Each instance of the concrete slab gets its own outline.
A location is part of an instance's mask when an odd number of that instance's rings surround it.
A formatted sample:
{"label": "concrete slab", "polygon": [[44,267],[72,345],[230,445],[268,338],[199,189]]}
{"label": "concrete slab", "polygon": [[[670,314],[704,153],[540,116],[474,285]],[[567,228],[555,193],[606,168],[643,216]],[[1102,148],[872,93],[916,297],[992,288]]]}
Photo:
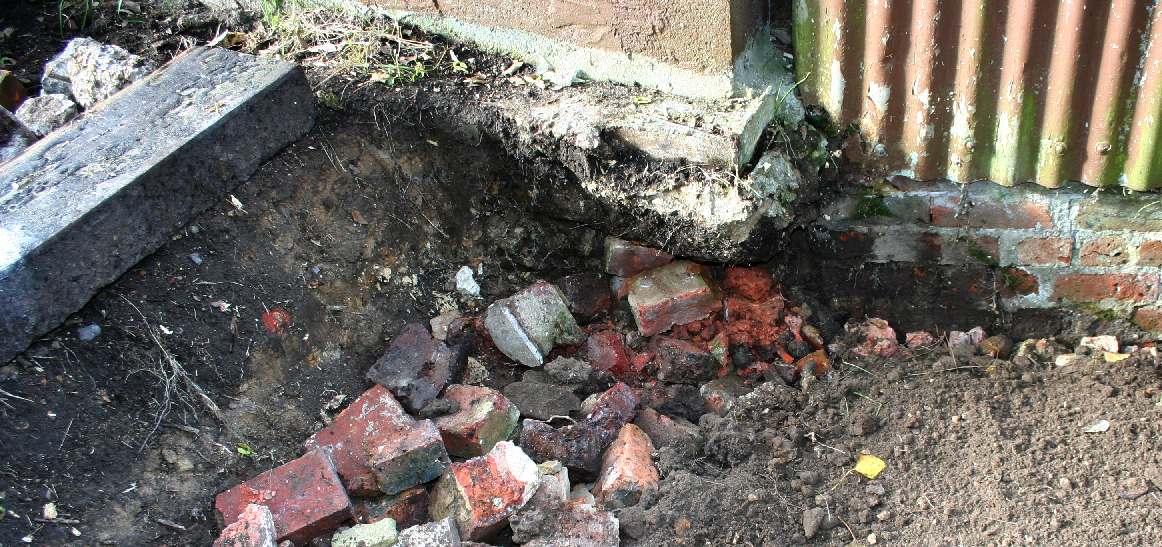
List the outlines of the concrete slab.
{"label": "concrete slab", "polygon": [[166,66],[95,107],[80,118],[43,139],[0,167],[0,338],[0,362],[6,362],[82,306],[102,288],[168,240],[173,231],[220,199],[254,172],[262,162],[307,132],[314,123],[314,99],[303,72],[293,65],[220,49],[195,47]]}

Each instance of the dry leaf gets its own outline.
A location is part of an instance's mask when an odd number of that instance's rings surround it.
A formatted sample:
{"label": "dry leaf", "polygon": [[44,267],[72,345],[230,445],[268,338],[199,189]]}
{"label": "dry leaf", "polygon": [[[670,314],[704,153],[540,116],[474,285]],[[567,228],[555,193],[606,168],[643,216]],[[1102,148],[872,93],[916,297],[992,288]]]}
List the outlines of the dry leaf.
{"label": "dry leaf", "polygon": [[1130,358],[1131,354],[1108,352],[1104,352],[1104,356],[1105,362],[1110,363],[1114,363]]}
{"label": "dry leaf", "polygon": [[875,479],[886,467],[886,463],[881,459],[873,455],[867,454],[859,454],[857,462],[854,471],[869,479]]}

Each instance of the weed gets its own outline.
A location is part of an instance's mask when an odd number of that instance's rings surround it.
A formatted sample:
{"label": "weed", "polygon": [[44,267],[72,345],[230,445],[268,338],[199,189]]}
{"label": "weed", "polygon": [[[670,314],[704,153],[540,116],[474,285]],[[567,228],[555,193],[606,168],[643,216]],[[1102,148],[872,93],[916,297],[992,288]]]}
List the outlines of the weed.
{"label": "weed", "polygon": [[255,453],[254,449],[247,443],[243,442],[245,443],[240,443],[236,446],[236,450],[238,454],[244,457],[252,457]]}
{"label": "weed", "polygon": [[58,30],[63,37],[67,30],[82,30],[86,28],[91,21],[94,9],[94,0],[58,0],[57,6],[58,24]]}
{"label": "weed", "polygon": [[886,204],[885,198],[881,196],[872,195],[868,195],[861,198],[858,202],[852,215],[855,220],[864,220],[878,217],[891,218],[897,217]]}

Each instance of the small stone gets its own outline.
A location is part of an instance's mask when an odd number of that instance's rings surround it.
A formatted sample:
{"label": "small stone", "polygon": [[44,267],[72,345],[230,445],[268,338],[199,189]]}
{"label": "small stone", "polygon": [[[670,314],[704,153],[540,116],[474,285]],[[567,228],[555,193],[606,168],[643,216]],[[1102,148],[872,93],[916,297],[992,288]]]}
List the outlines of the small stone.
{"label": "small stone", "polygon": [[[650,350],[655,356],[658,369],[657,376],[659,381],[675,383],[700,384],[714,378],[718,368],[716,359],[710,353],[703,351],[691,342],[668,337],[662,336],[654,338]],[[735,362],[739,368],[746,368],[739,364]]]}
{"label": "small stone", "polygon": [[59,94],[50,94],[30,98],[24,101],[14,113],[18,119],[39,136],[43,136],[64,125],[76,117],[79,113],[78,105],[71,100],[67,95]]}
{"label": "small stone", "polygon": [[152,63],[117,46],[104,44],[88,38],[76,38],[71,41],[63,51],[46,64],[41,86],[44,94],[58,93],[69,94],[86,110],[125,87],[149,74],[155,68]]}
{"label": "small stone", "polygon": [[1011,339],[1003,335],[994,335],[983,340],[979,346],[980,351],[985,355],[999,359],[1007,359],[1012,349],[1012,343]]}
{"label": "small stone", "polygon": [[391,343],[386,351],[366,374],[368,379],[389,389],[410,412],[418,412],[429,402],[438,397],[444,387],[453,382],[461,375],[465,366],[468,352],[467,343],[458,343],[451,346],[433,338],[424,325],[414,323],[405,326],[403,330]]}
{"label": "small stone", "polygon": [[879,427],[879,423],[874,416],[866,414],[859,414],[854,417],[849,428],[849,432],[855,436],[865,436],[874,433]]}
{"label": "small stone", "polygon": [[522,416],[538,420],[547,421],[554,417],[567,416],[579,410],[581,401],[569,390],[556,385],[521,381],[508,384],[504,389],[505,396],[514,401]]}
{"label": "small stone", "polygon": [[444,341],[448,340],[449,328],[456,320],[461,318],[462,314],[456,310],[453,310],[443,313],[433,318],[429,322],[433,338],[437,340]]}
{"label": "small stone", "polygon": [[613,300],[608,277],[599,273],[582,273],[566,276],[558,280],[556,284],[562,292],[571,311],[575,316],[585,320],[593,320],[609,312]]}
{"label": "small stone", "polygon": [[601,472],[593,487],[593,493],[599,504],[609,509],[618,509],[636,505],[644,494],[657,489],[660,478],[659,474],[652,460],[653,445],[648,436],[634,424],[626,424],[620,431],[617,438],[603,456]]}
{"label": "small stone", "polygon": [[1081,338],[1075,351],[1080,354],[1087,355],[1101,355],[1107,352],[1112,353],[1119,353],[1119,342],[1116,336],[1108,335],[1085,337]]}
{"label": "small stone", "polygon": [[449,517],[438,521],[411,527],[404,530],[400,533],[396,547],[457,547],[461,545],[459,531],[454,519]]}
{"label": "small stone", "polygon": [[272,516],[276,532],[276,541],[289,540],[300,546],[314,538],[327,534],[352,517],[351,503],[332,462],[325,452],[316,449],[309,451],[299,458],[263,473],[237,486],[218,494],[215,500],[215,508],[222,524],[229,525],[237,522],[249,504],[260,503],[268,507]]}
{"label": "small stone", "polygon": [[[383,490],[375,468],[368,462],[368,452],[374,449],[383,454],[394,453],[397,458],[406,460],[410,451],[419,451],[415,456],[433,454],[438,458],[444,447],[431,446],[431,435],[427,435],[427,443],[422,442],[429,427],[434,428],[429,421],[417,422],[410,417],[387,389],[382,386],[374,386],[363,394],[337,416],[328,426],[311,436],[304,444],[305,450],[322,449],[327,451],[348,491],[357,496],[373,496],[383,492],[394,494],[437,477],[444,471],[445,465],[432,465],[409,484],[408,473],[403,476],[386,480],[387,490]],[[442,461],[448,460],[445,454]]]}
{"label": "small stone", "polygon": [[673,261],[673,256],[660,250],[634,244],[616,237],[607,237],[605,241],[604,268],[606,273],[621,277],[630,277],[642,272],[663,266]]}
{"label": "small stone", "polygon": [[568,385],[572,385],[581,384],[587,382],[590,376],[591,366],[584,361],[577,359],[565,357],[558,357],[544,366],[545,372],[552,378],[558,382]]}
{"label": "small stone", "polygon": [[88,342],[93,340],[101,334],[102,330],[100,326],[96,324],[90,324],[77,329],[77,336],[79,340]]}
{"label": "small stone", "polygon": [[236,521],[225,528],[214,543],[212,547],[274,547],[276,543],[276,533],[274,521],[271,512],[265,505],[249,504]]}
{"label": "small stone", "polygon": [[396,524],[397,528],[402,529],[428,522],[428,512],[429,496],[425,486],[419,485],[394,495],[360,501],[352,507],[359,522],[364,523],[373,523],[386,518],[392,519]]}
{"label": "small stone", "polygon": [[542,365],[546,356],[556,346],[577,344],[585,340],[585,335],[570,312],[562,294],[555,286],[543,281],[538,282],[506,299],[499,300],[488,307],[485,317],[485,325],[492,340],[499,350],[513,360],[526,366],[535,367]]}
{"label": "small stone", "polygon": [[331,547],[390,547],[396,544],[397,540],[396,522],[389,518],[385,518],[374,523],[366,524],[358,524],[337,533],[331,538]]}
{"label": "small stone", "polygon": [[433,491],[430,513],[434,519],[453,518],[456,522],[461,537],[474,541],[488,538],[503,527],[510,515],[530,500],[540,484],[540,475],[536,464],[519,448],[509,442],[502,442],[495,445],[487,455],[471,459],[462,463],[454,463],[446,474],[440,478]]}
{"label": "small stone", "polygon": [[449,454],[459,457],[470,458],[488,453],[496,443],[510,439],[515,430],[520,414],[518,407],[498,391],[491,388],[456,384],[451,386],[445,392],[446,398],[457,403],[460,411],[437,419],[435,423],[441,434]]}
{"label": "small stone", "polygon": [[474,297],[479,297],[481,289],[479,285],[474,278],[474,272],[469,266],[462,266],[455,275],[455,284],[456,290],[462,294]]}
{"label": "small stone", "polygon": [[479,360],[474,357],[467,357],[465,369],[463,376],[462,383],[472,385],[484,385],[490,378],[490,374],[487,368]]}
{"label": "small stone", "polygon": [[899,350],[899,345],[894,330],[887,321],[879,318],[870,318],[863,322],[856,324],[849,324],[844,328],[849,332],[857,334],[864,340],[859,345],[853,348],[853,352],[863,357],[876,356],[886,358],[894,356]]}
{"label": "small stone", "polygon": [[826,516],[826,511],[822,508],[816,507],[804,511],[802,520],[804,533],[805,537],[809,539],[814,538],[822,526]]}
{"label": "small stone", "polygon": [[687,261],[679,261],[636,275],[628,281],[628,300],[639,331],[643,336],[650,336],[669,330],[673,325],[684,324],[703,319],[720,310],[722,305],[715,292],[703,276],[700,265]]}

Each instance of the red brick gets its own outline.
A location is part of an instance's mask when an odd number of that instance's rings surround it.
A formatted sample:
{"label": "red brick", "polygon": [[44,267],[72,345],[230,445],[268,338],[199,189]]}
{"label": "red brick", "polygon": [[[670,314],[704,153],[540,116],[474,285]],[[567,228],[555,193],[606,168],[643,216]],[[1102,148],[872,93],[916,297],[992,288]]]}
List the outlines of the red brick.
{"label": "red brick", "polygon": [[431,420],[421,420],[396,429],[381,429],[370,433],[365,442],[368,466],[374,471],[379,489],[388,494],[394,494],[416,485],[426,483],[436,479],[447,469],[449,459],[439,431]]}
{"label": "red brick", "polygon": [[331,532],[344,522],[352,518],[351,502],[329,457],[323,450],[309,450],[301,457],[259,475],[218,495],[215,501],[215,508],[222,524],[229,525],[239,520],[248,505],[259,504],[267,506],[272,514],[278,541],[289,540],[300,546],[314,538]]}
{"label": "red brick", "polygon": [[430,512],[434,521],[448,517],[455,518],[461,537],[474,541],[486,539],[505,526],[510,515],[529,501],[537,490],[541,479],[537,466],[522,450],[509,442],[500,442],[487,455],[452,464],[448,473],[441,477],[433,491]]}
{"label": "red brick", "polygon": [[1054,285],[1053,298],[1057,300],[1066,300],[1076,302],[1099,302],[1107,299],[1127,302],[1142,302],[1156,300],[1158,296],[1158,286],[1159,280],[1157,275],[1109,274],[1072,274],[1059,277]]}
{"label": "red brick", "polygon": [[715,290],[711,287],[702,274],[701,267],[691,262],[678,261],[634,277],[629,282],[629,301],[636,323],[641,334],[649,336],[663,332],[675,325],[680,325],[703,319],[722,308],[722,304]]}
{"label": "red brick", "polygon": [[1009,297],[1023,296],[1037,293],[1039,290],[1039,280],[1035,275],[1019,268],[1010,267],[1006,268],[1001,271],[1002,281],[1002,296]]}
{"label": "red brick", "polygon": [[623,380],[631,380],[634,375],[631,357],[622,334],[614,330],[598,331],[590,335],[586,342],[586,354],[592,369],[610,374],[616,378]]}
{"label": "red brick", "polygon": [[1052,216],[1047,205],[1029,200],[1009,202],[999,201],[982,201],[974,202],[957,216],[960,198],[953,198],[933,205],[930,210],[933,225],[947,227],[1030,229],[1035,228],[1053,228]]}
{"label": "red brick", "polygon": [[[378,385],[368,390],[337,416],[331,424],[310,437],[304,445],[306,450],[318,448],[328,451],[336,469],[350,493],[357,496],[373,496],[383,493],[377,479],[376,472],[368,462],[368,452],[376,442],[399,447],[398,442],[408,437],[401,433],[417,427],[415,420],[408,415],[399,403],[385,387]],[[392,494],[419,483],[403,485],[396,488],[394,481]]]}
{"label": "red brick", "polygon": [[448,387],[444,394],[445,398],[456,402],[460,409],[455,413],[437,418],[435,422],[444,440],[444,443],[450,455],[468,458],[486,454],[497,442],[508,440],[514,431],[519,420],[519,410],[501,393],[491,388],[456,384]]}
{"label": "red brick", "polygon": [[1099,237],[1082,243],[1079,253],[1079,264],[1083,266],[1119,266],[1128,264],[1130,258],[1126,248],[1125,240],[1120,237]]}
{"label": "red brick", "polygon": [[659,267],[669,263],[673,260],[673,256],[660,250],[634,244],[614,237],[607,237],[605,241],[605,271],[610,274],[622,277],[630,277],[639,273]]}
{"label": "red brick", "polygon": [[1155,333],[1162,333],[1162,308],[1156,307],[1144,307],[1134,310],[1131,321],[1144,330]]}
{"label": "red brick", "polygon": [[652,460],[653,445],[649,438],[640,428],[633,424],[626,424],[620,431],[617,438],[605,453],[602,462],[602,470],[592,490],[597,501],[607,509],[617,509],[636,505],[643,494],[656,489],[660,480],[659,474]]}
{"label": "red brick", "polygon": [[273,517],[270,511],[265,505],[249,504],[236,521],[225,528],[214,543],[212,547],[275,547],[276,533]]}
{"label": "red brick", "polygon": [[1046,237],[1044,238],[1031,238],[1020,241],[1016,246],[1017,262],[1023,265],[1054,265],[1058,264],[1067,265],[1071,262],[1073,242],[1071,238],[1059,237]]}
{"label": "red brick", "polygon": [[400,530],[416,525],[428,522],[428,514],[429,496],[427,490],[422,486],[416,486],[395,495],[357,502],[353,508],[357,520],[362,523],[373,523],[386,518],[392,518]]}
{"label": "red brick", "polygon": [[1146,266],[1162,266],[1162,241],[1144,241],[1139,248],[1139,265]]}
{"label": "red brick", "polygon": [[682,418],[673,418],[660,413],[652,408],[643,408],[637,415],[634,424],[647,434],[655,445],[663,446],[678,442],[694,440],[701,436],[699,429],[696,425]]}

